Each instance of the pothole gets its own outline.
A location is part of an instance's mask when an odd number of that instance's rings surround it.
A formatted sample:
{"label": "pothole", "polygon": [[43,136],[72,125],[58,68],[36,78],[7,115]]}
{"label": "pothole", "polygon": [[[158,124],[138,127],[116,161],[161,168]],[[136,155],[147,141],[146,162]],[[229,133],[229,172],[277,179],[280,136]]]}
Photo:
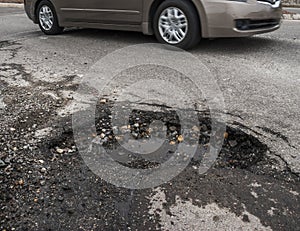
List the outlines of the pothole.
{"label": "pothole", "polygon": [[4,40],[5,41],[0,41],[0,49],[16,45],[20,45],[20,43],[14,41]]}
{"label": "pothole", "polygon": [[[96,125],[96,134],[92,135],[95,144],[103,146],[115,161],[127,167],[141,169],[154,168],[174,155],[176,149],[184,137],[182,137],[179,119],[175,112],[171,110],[165,111],[158,111],[136,110],[131,113],[127,124],[120,127],[112,126],[111,121],[112,117],[111,112],[111,105],[107,103],[97,105],[95,125]],[[256,174],[270,175],[284,179],[287,176],[294,175],[287,170],[281,171],[272,168],[277,164],[277,160],[270,158],[270,152],[268,146],[262,142],[255,136],[238,127],[232,126],[227,126],[227,130],[224,136],[224,143],[218,158],[214,164],[214,168],[227,169],[235,168],[250,171]],[[126,142],[126,138],[116,134],[116,132],[125,131],[129,134],[130,138],[138,141],[142,140],[146,142],[150,139],[154,128],[149,125],[154,121],[161,121],[166,127],[165,148],[158,150],[154,159],[120,149],[120,141]],[[208,113],[198,113],[199,124],[195,128],[199,128],[200,135],[199,138],[199,148],[191,162],[190,166],[196,167],[200,165],[203,154],[208,151],[211,131],[211,121]],[[70,151],[74,150],[75,144],[72,131],[71,130],[54,140],[50,141],[49,148],[54,152],[68,153]],[[122,151],[118,153],[113,152],[117,149]]]}

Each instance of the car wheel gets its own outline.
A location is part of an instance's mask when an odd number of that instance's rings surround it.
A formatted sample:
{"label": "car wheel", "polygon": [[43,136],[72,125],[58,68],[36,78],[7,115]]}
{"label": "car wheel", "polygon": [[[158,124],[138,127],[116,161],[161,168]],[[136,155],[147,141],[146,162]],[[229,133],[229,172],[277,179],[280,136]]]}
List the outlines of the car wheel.
{"label": "car wheel", "polygon": [[154,19],[154,23],[153,27],[155,35],[160,42],[186,49],[190,48],[194,46],[200,41],[201,35],[200,24],[198,15],[196,10],[194,6],[189,1],[183,0],[165,0],[158,8],[155,14]]}
{"label": "car wheel", "polygon": [[38,22],[41,30],[46,34],[49,35],[54,35],[62,33],[63,29],[63,28],[59,26],[58,21],[57,15],[53,6],[49,1],[43,0],[39,5],[37,11]]}

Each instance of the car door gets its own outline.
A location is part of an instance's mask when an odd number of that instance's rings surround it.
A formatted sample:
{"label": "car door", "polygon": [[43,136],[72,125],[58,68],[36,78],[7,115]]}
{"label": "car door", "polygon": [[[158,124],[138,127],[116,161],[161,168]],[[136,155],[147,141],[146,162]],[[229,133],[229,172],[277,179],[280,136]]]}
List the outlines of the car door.
{"label": "car door", "polygon": [[85,6],[86,16],[88,21],[92,23],[115,24],[140,24],[142,20],[142,12],[143,0],[84,0]]}
{"label": "car door", "polygon": [[84,9],[86,8],[86,4],[85,0],[51,0],[51,1],[55,8],[57,12],[57,14],[59,18],[60,23],[65,24],[63,23],[76,22],[81,22],[85,20],[86,20],[86,13]]}

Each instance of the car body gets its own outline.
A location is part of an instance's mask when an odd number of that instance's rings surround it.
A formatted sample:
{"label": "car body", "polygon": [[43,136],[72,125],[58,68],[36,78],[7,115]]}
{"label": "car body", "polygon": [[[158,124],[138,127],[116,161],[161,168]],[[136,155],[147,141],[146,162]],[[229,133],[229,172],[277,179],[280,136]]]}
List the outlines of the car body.
{"label": "car body", "polygon": [[[195,9],[201,30],[200,31],[199,37],[206,38],[231,37],[243,37],[273,31],[280,28],[282,12],[280,0],[177,0],[177,2],[186,1],[190,3]],[[156,10],[166,0],[69,0],[49,0],[54,7],[57,15],[59,27],[75,27],[139,31],[150,35],[154,33],[154,27],[153,22]],[[28,16],[37,24],[38,20],[37,10],[40,0],[25,0],[25,9]]]}

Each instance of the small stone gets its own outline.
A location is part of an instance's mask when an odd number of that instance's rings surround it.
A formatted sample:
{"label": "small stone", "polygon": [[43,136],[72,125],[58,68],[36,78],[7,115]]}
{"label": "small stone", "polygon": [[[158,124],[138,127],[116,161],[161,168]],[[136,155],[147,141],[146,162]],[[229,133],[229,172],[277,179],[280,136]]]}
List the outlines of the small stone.
{"label": "small stone", "polygon": [[224,139],[228,139],[229,135],[226,131],[224,134]]}
{"label": "small stone", "polygon": [[242,217],[243,222],[250,222],[250,220],[247,214],[243,214],[243,219]]}
{"label": "small stone", "polygon": [[43,167],[44,168],[41,168],[40,172],[42,173],[46,173],[47,169]]}
{"label": "small stone", "polygon": [[34,202],[37,203],[38,202],[38,198],[34,198]]}
{"label": "small stone", "polygon": [[39,160],[39,162],[40,164],[44,164],[44,160]]}
{"label": "small stone", "polygon": [[56,148],[56,152],[60,154],[63,154],[64,152],[64,150],[60,148]]}
{"label": "small stone", "polygon": [[170,145],[176,145],[176,142],[174,141],[170,141]]}
{"label": "small stone", "polygon": [[218,216],[214,216],[213,219],[214,222],[218,222],[220,219],[220,217]]}
{"label": "small stone", "polygon": [[127,131],[128,131],[129,127],[128,129],[128,126],[123,126],[121,127],[120,128],[120,129],[123,133]]}
{"label": "small stone", "polygon": [[176,135],[177,137],[178,132],[176,131],[174,131],[171,135],[175,137]]}
{"label": "small stone", "polygon": [[104,139],[106,137],[104,133],[101,133],[100,136],[101,139]]}
{"label": "small stone", "polygon": [[193,126],[192,130],[194,131],[192,132],[200,132],[200,128],[199,130],[198,126]]}
{"label": "small stone", "polygon": [[122,136],[117,136],[114,138],[118,141],[123,141],[124,137]]}
{"label": "small stone", "polygon": [[139,134],[134,132],[133,131],[132,135],[134,138],[138,138]]}
{"label": "small stone", "polygon": [[0,167],[5,167],[6,165],[4,161],[0,160]]}
{"label": "small stone", "polygon": [[14,128],[9,128],[11,129],[9,130],[13,132],[17,130]]}
{"label": "small stone", "polygon": [[64,199],[64,197],[63,196],[59,196],[58,199],[59,201],[63,201]]}
{"label": "small stone", "polygon": [[237,146],[238,142],[235,140],[230,140],[229,143],[230,146],[233,147]]}
{"label": "small stone", "polygon": [[24,180],[20,179],[18,182],[19,185],[23,186],[24,184]]}
{"label": "small stone", "polygon": [[179,137],[178,135],[178,140],[179,142],[183,142],[184,140],[184,138],[181,134]]}
{"label": "small stone", "polygon": [[101,99],[100,102],[102,104],[106,104],[107,102],[107,100],[105,99]]}
{"label": "small stone", "polygon": [[204,123],[201,127],[201,129],[203,132],[208,131],[208,128]]}
{"label": "small stone", "polygon": [[46,180],[45,182],[44,180],[40,182],[40,185],[43,186],[46,184]]}
{"label": "small stone", "polygon": [[72,153],[76,151],[72,148],[73,149],[68,149],[68,153]]}
{"label": "small stone", "polygon": [[172,126],[169,128],[171,132],[173,132],[177,130],[176,126]]}
{"label": "small stone", "polygon": [[106,138],[102,139],[103,144],[104,143],[108,142],[108,137],[104,137]]}

